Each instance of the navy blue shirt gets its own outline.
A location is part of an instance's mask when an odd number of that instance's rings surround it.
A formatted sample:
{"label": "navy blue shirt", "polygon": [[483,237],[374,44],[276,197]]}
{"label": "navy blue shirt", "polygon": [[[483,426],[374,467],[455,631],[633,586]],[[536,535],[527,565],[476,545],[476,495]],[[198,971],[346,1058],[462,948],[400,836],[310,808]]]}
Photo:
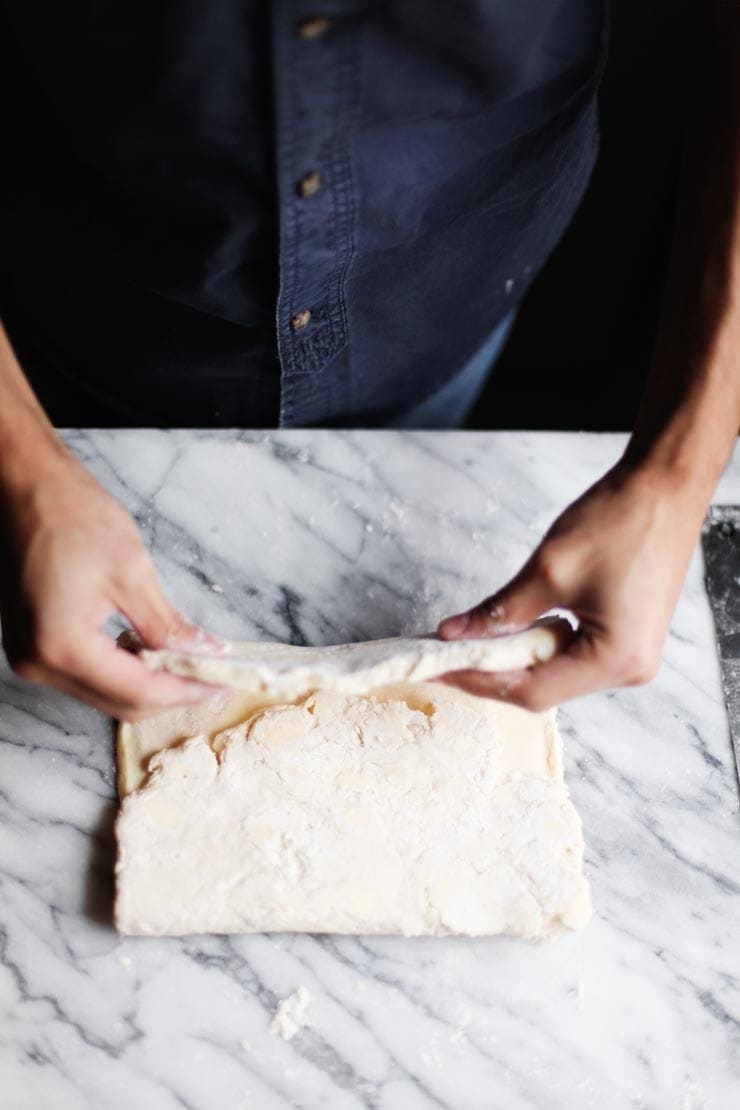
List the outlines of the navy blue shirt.
{"label": "navy blue shirt", "polygon": [[595,93],[603,64],[606,16],[601,0],[325,0],[315,12],[292,0],[80,0],[72,5],[36,0],[0,0],[2,139],[8,162],[1,176],[0,312],[26,371],[56,422],[206,425],[382,425],[417,404],[453,375],[520,298],[560,238],[583,193],[596,153]]}

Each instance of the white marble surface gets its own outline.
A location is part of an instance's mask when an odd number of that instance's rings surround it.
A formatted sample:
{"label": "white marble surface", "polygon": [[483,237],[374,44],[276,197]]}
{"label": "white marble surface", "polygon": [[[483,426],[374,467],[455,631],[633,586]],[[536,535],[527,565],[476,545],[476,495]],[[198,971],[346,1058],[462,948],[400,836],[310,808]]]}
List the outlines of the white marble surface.
{"label": "white marble surface", "polygon": [[[568,782],[584,822],[595,918],[585,932],[541,947],[513,940],[320,938],[294,935],[174,940],[120,939],[110,926],[114,785],[111,725],[105,718],[61,696],[23,685],[3,669],[0,714],[0,1105],[3,1110],[176,1110],[311,1108],[351,1110],[655,1108],[729,1110],[740,1105],[740,832],[738,796],[707,603],[697,555],[676,615],[662,670],[652,686],[585,698],[562,711]],[[618,457],[622,437],[576,435],[293,432],[232,434],[179,432],[80,432],[69,439],[100,480],[135,513],[173,598],[189,615],[224,636],[320,643],[428,630],[446,612],[476,600],[514,572],[555,512]],[[288,1043],[269,1031],[278,1001],[301,986],[309,990],[308,1024]],[[718,490],[717,500],[740,502],[740,454]]]}

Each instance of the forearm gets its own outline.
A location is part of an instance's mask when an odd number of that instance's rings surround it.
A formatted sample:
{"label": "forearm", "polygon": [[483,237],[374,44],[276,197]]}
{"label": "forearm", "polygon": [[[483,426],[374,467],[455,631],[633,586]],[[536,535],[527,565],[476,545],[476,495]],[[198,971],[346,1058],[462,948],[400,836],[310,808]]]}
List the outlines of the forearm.
{"label": "forearm", "polygon": [[673,250],[660,327],[644,398],[625,458],[627,465],[637,465],[642,472],[659,475],[699,504],[706,504],[725,465],[740,425],[740,25],[735,4],[720,0],[705,0],[693,7],[698,54],[688,114]]}
{"label": "forearm", "polygon": [[0,501],[7,492],[26,489],[44,473],[70,458],[69,454],[54,430],[32,390],[16,358],[4,329],[0,323]]}
{"label": "forearm", "polygon": [[474,694],[501,698],[536,712],[599,688],[648,682],[657,670],[666,633],[708,503],[740,426],[740,53],[735,1],[699,0],[693,17],[704,24],[687,130],[671,266],[653,361],[637,423],[622,461],[557,518],[530,559],[507,585],[472,609],[442,622],[438,631],[445,638],[494,635],[526,625],[548,609],[565,608],[577,615],[580,631],[570,646],[546,664],[501,676],[461,671],[447,679]]}

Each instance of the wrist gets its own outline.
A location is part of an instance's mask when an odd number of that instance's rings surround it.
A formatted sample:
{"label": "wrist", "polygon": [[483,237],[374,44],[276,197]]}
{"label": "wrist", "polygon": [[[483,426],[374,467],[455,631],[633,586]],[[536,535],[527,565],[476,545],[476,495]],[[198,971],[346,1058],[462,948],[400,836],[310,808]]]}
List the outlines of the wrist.
{"label": "wrist", "polygon": [[64,477],[75,464],[74,458],[50,426],[46,427],[40,422],[35,426],[30,420],[21,422],[12,430],[6,427],[0,428],[0,502],[7,504],[27,501],[43,487],[53,483]]}
{"label": "wrist", "polygon": [[638,430],[631,438],[620,461],[615,469],[654,490],[661,496],[706,508],[731,454],[735,441],[735,434],[726,435],[696,436],[694,428],[670,430],[654,438],[641,438]]}
{"label": "wrist", "polygon": [[0,325],[0,500],[24,496],[32,491],[40,482],[64,469],[64,464],[70,465],[74,458],[59,438],[23,373],[1,323]]}
{"label": "wrist", "polygon": [[676,528],[676,540],[679,533],[695,536],[701,527],[716,484],[716,477],[711,478],[707,475],[699,477],[694,469],[686,470],[682,465],[668,463],[664,458],[651,456],[635,458],[626,453],[611,472],[613,484],[620,493],[625,494],[636,508],[641,505],[649,520],[659,520],[663,522],[662,527]]}

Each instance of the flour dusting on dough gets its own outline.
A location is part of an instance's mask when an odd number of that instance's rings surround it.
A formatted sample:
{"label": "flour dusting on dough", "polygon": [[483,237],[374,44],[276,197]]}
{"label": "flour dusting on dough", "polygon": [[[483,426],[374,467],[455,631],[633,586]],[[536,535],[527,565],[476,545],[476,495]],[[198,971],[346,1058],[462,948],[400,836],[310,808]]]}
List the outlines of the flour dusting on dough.
{"label": "flour dusting on dough", "polygon": [[160,750],[148,762],[148,777],[123,799],[118,825],[116,924],[125,933],[160,935],[291,931],[316,933],[414,935],[491,935],[502,932],[537,939],[584,925],[590,913],[588,886],[582,874],[582,828],[563,781],[561,742],[553,713],[534,714],[435,683],[400,683],[360,696],[322,689],[294,704],[277,704],[252,712],[240,723],[214,734],[193,735],[171,721],[173,747],[159,734]]}

